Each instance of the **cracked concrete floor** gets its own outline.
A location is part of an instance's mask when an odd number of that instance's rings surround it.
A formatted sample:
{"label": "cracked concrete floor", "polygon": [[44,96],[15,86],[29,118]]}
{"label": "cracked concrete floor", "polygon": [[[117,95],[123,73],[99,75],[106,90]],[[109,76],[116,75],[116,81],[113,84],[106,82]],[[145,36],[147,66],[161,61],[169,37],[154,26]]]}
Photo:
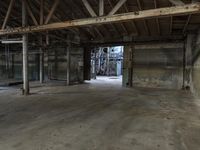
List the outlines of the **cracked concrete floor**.
{"label": "cracked concrete floor", "polygon": [[36,83],[32,83],[32,95],[25,97],[20,94],[19,87],[7,88],[0,88],[0,150],[199,150],[200,146],[200,101],[194,98],[189,92],[181,91],[141,88],[136,88],[130,89],[120,87],[120,83],[113,78],[109,84],[103,78],[89,83],[67,87],[60,83],[45,84],[42,86]]}

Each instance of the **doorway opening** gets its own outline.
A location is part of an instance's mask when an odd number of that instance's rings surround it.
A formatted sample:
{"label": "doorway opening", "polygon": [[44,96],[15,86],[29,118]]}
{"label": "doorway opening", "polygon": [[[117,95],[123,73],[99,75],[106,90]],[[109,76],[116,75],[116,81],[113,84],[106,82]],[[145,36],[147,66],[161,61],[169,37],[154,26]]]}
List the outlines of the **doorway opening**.
{"label": "doorway opening", "polygon": [[108,83],[118,83],[118,84],[122,85],[123,66],[123,57],[124,47],[122,46],[115,46],[113,47],[102,47],[94,48],[91,52],[91,79]]}

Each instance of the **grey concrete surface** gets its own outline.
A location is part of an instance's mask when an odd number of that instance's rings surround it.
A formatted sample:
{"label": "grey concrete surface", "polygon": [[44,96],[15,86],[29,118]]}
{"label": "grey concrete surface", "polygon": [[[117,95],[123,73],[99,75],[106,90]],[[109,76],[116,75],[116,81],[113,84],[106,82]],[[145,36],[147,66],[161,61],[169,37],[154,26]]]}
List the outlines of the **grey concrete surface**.
{"label": "grey concrete surface", "polygon": [[121,81],[114,78],[110,80],[100,77],[98,80],[89,82],[81,85],[77,85],[66,87],[63,82],[40,85],[37,83],[31,83],[31,89],[32,95],[25,97],[20,94],[19,87],[7,88],[0,88],[0,150],[198,150],[200,146],[200,101],[194,98],[189,92],[176,90],[172,90],[145,88],[136,88],[130,89],[121,87]]}

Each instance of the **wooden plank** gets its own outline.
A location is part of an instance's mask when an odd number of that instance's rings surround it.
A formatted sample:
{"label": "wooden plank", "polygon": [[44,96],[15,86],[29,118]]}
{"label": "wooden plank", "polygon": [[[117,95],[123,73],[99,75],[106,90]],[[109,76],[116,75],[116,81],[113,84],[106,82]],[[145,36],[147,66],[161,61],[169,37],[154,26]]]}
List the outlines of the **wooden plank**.
{"label": "wooden plank", "polygon": [[108,15],[113,15],[120,9],[118,8],[122,8],[120,7],[128,0],[119,0],[119,1],[116,5],[110,12]]}
{"label": "wooden plank", "polygon": [[97,14],[96,14],[87,0],[82,0],[83,3],[88,11],[92,17],[97,17]]}
{"label": "wooden plank", "polygon": [[11,13],[15,0],[10,0],[10,3],[5,17],[2,27],[2,29],[5,29],[6,26]]}
{"label": "wooden plank", "polygon": [[193,4],[189,4],[182,6],[178,6],[170,7],[155,9],[146,10],[121,14],[109,16],[90,18],[84,19],[80,19],[69,21],[54,23],[49,24],[45,25],[34,26],[26,27],[21,27],[5,30],[0,30],[0,35],[17,34],[29,33],[36,32],[51,30],[61,29],[73,27],[78,27],[90,25],[104,24],[108,23],[121,22],[130,20],[134,20],[152,18],[165,17],[181,15],[200,13],[200,3],[197,3]]}

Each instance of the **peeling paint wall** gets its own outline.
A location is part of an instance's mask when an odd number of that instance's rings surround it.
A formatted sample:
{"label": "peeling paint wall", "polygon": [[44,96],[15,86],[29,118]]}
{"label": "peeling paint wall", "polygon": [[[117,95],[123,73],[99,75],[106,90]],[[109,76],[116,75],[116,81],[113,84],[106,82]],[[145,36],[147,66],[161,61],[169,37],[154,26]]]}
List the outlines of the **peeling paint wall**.
{"label": "peeling paint wall", "polygon": [[[182,88],[183,76],[183,50],[181,49],[143,49],[137,50],[132,48],[133,62],[132,67],[133,65],[132,72],[132,85],[135,86],[147,87],[164,88],[176,89],[180,89]],[[127,66],[131,67],[131,64],[128,62],[125,63],[128,64],[124,66],[124,82],[128,82],[127,76],[129,78],[127,74],[128,70],[126,70]],[[125,53],[128,53],[126,49],[130,49],[130,47],[126,47],[125,49]],[[127,54],[125,54],[125,57],[126,57]],[[126,58],[124,58],[126,62]]]}

